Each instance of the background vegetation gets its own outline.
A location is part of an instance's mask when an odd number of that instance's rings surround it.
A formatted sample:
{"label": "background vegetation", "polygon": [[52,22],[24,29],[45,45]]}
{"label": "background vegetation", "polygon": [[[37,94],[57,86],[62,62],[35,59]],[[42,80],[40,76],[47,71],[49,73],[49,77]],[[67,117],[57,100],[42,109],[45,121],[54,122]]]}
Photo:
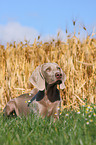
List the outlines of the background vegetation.
{"label": "background vegetation", "polygon": [[[96,102],[96,39],[92,37],[94,36],[93,32],[92,35],[87,37],[85,40],[80,41],[79,37],[75,37],[75,32],[73,36],[68,35],[66,30],[67,40],[63,43],[59,38],[59,32],[57,35],[57,40],[51,40],[53,41],[43,43],[42,41],[39,41],[39,35],[37,42],[35,39],[33,44],[29,44],[29,42],[25,40],[25,43],[21,42],[17,44],[14,42],[11,44],[7,43],[7,45],[4,49],[4,45],[0,45],[0,108],[2,109],[9,100],[23,93],[30,92],[30,90],[35,86],[31,86],[33,85],[29,83],[29,78],[35,68],[39,65],[48,62],[54,62],[58,63],[65,73],[67,77],[67,79],[65,83],[66,87],[64,90],[61,90],[62,104],[62,108],[69,108],[71,107],[75,109],[78,109],[80,105],[85,102],[95,104]],[[75,24],[75,22],[72,23]]]}

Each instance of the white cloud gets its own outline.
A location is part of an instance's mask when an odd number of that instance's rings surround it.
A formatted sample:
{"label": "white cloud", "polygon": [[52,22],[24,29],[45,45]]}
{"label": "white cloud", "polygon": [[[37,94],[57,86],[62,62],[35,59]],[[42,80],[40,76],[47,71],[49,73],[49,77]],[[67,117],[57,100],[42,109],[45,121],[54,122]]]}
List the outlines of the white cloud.
{"label": "white cloud", "polygon": [[0,25],[0,43],[5,44],[8,42],[12,42],[15,41],[17,42],[24,41],[24,39],[26,39],[31,42],[34,42],[34,39],[38,37],[39,33],[38,35],[37,29],[36,31],[34,28],[22,26],[22,25],[16,22],[11,22],[5,25]]}
{"label": "white cloud", "polygon": [[[17,43],[21,41],[24,42],[25,39],[29,41],[31,42],[29,43],[33,43],[35,38],[37,39],[39,35],[39,32],[35,29],[31,27],[22,26],[20,23],[16,22],[11,22],[9,23],[5,24],[7,25],[0,25],[0,44],[6,45],[7,42],[9,42],[9,43],[14,41],[18,42]],[[58,40],[57,39],[59,38],[60,39],[63,41],[65,38],[66,40],[66,35],[64,31],[63,33],[63,31],[59,29],[56,34],[52,35],[51,33],[51,35],[49,34],[43,35],[45,34],[41,34],[40,41],[46,42],[51,41],[52,41],[52,39]],[[57,34],[59,31],[60,33],[60,34],[58,38],[57,38]]]}

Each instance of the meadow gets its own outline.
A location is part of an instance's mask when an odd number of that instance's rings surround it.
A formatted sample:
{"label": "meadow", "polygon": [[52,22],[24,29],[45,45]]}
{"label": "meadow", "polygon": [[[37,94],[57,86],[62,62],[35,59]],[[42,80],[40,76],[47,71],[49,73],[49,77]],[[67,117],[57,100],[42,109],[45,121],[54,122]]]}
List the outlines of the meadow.
{"label": "meadow", "polygon": [[96,145],[96,105],[84,105],[77,111],[64,109],[61,114],[60,117],[61,118],[54,123],[53,120],[53,118],[47,119],[49,118],[42,119],[40,116],[39,119],[36,115],[32,114],[26,118],[23,115],[22,119],[18,117],[16,118],[3,118],[1,113],[0,115],[0,144],[3,145],[27,145],[25,144],[32,145],[78,145]]}
{"label": "meadow", "polygon": [[[75,33],[71,36],[66,33],[67,37],[67,41],[61,41],[59,38],[59,32],[57,36],[57,40],[52,39],[50,42],[44,42],[40,41],[38,35],[38,40],[35,39],[33,44],[31,44],[27,41],[18,43],[15,42],[11,43],[7,43],[6,47],[0,44],[0,113],[0,144],[4,145],[30,144],[43,144],[80,145],[96,145],[96,40],[93,36],[94,34],[93,32],[91,36],[87,36],[82,42],[79,37],[75,35]],[[3,118],[3,114],[2,111],[4,107],[9,100],[18,96],[24,93],[30,92],[34,86],[29,82],[29,78],[36,67],[47,62],[54,62],[59,64],[59,65],[65,73],[67,78],[65,83],[66,87],[64,90],[60,90],[61,98],[62,98],[61,111],[60,119],[53,123],[53,119],[44,118],[46,119],[38,118],[32,114],[27,118],[23,117],[20,119],[19,117],[15,118]]]}

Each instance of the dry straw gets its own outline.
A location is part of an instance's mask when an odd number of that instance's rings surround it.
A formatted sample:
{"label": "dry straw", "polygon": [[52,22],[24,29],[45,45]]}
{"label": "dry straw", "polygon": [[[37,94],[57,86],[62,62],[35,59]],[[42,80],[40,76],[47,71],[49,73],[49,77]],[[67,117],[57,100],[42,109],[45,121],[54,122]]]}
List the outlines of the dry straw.
{"label": "dry straw", "polygon": [[62,104],[62,108],[70,108],[70,107],[78,109],[79,106],[83,104],[85,100],[89,103],[96,103],[96,39],[93,39],[89,37],[84,41],[82,43],[79,38],[77,38],[74,34],[74,36],[70,38],[68,37],[67,41],[63,42],[58,39],[58,41],[47,42],[45,43],[39,42],[35,40],[33,44],[31,46],[26,40],[26,45],[21,42],[18,44],[15,43],[11,44],[7,43],[7,45],[5,49],[4,46],[0,45],[0,108],[3,108],[7,102],[11,99],[16,97],[23,93],[30,92],[30,90],[34,87],[29,82],[29,78],[33,71],[38,65],[48,62],[54,62],[58,63],[65,73],[67,77],[67,79],[65,83],[67,87],[63,90],[61,90]]}

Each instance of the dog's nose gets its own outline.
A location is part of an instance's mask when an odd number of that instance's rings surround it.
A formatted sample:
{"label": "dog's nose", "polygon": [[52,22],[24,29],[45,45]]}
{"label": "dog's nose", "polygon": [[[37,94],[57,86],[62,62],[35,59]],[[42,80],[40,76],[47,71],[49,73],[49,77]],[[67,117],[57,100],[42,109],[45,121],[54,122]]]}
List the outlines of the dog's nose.
{"label": "dog's nose", "polygon": [[62,74],[60,73],[56,73],[55,75],[57,79],[60,78],[62,78]]}

